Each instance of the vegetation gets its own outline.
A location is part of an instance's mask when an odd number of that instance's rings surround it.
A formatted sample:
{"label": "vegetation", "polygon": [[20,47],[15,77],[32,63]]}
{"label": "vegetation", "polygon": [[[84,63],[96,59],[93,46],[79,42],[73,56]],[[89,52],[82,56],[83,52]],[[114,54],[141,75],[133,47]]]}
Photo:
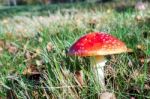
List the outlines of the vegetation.
{"label": "vegetation", "polygon": [[[0,23],[0,93],[0,98],[17,99],[27,98],[44,99],[44,98],[51,99],[59,98],[66,99],[84,98],[97,99],[99,93],[101,93],[100,86],[96,81],[94,75],[90,66],[88,57],[71,57],[66,54],[69,48],[73,43],[76,40],[81,36],[92,31],[101,31],[110,33],[125,42],[128,47],[132,49],[130,52],[116,55],[107,56],[108,61],[105,70],[105,74],[107,90],[114,93],[118,99],[127,99],[131,97],[142,99],[150,98],[150,50],[150,16],[149,18],[150,8],[140,11],[134,8],[134,2],[132,3],[117,2],[119,3],[91,4],[84,3],[78,4],[66,4],[42,6],[23,6],[8,8],[1,8]],[[74,71],[78,69],[82,69],[84,73],[84,84],[83,89],[79,86],[74,78]]]}

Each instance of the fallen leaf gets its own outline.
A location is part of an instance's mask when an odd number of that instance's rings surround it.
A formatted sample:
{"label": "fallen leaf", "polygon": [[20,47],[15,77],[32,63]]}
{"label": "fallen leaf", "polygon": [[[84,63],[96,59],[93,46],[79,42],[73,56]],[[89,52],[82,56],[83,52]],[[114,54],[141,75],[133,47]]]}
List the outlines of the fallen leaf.
{"label": "fallen leaf", "polygon": [[11,46],[8,48],[8,52],[12,54],[15,54],[18,50],[18,48],[14,46]]}
{"label": "fallen leaf", "polygon": [[0,47],[4,47],[5,43],[3,40],[0,40]]}
{"label": "fallen leaf", "polygon": [[150,62],[150,58],[147,58],[143,59],[145,58],[140,58],[140,62],[143,63],[145,62],[148,63]]}
{"label": "fallen leaf", "polygon": [[23,75],[31,76],[32,75],[40,74],[40,73],[36,66],[32,64],[28,66],[27,67],[23,72]]}
{"label": "fallen leaf", "polygon": [[51,42],[48,42],[47,46],[46,47],[48,52],[50,52],[51,51],[53,47]]}
{"label": "fallen leaf", "polygon": [[144,45],[138,44],[136,47],[141,50],[146,50],[146,47]]}
{"label": "fallen leaf", "polygon": [[143,20],[141,16],[139,15],[138,15],[134,18],[138,21],[142,21]]}
{"label": "fallen leaf", "polygon": [[35,99],[39,99],[39,95],[38,91],[32,91],[32,95]]}
{"label": "fallen leaf", "polygon": [[25,53],[25,57],[27,60],[31,60],[32,59],[33,53],[29,51],[26,51]]}
{"label": "fallen leaf", "polygon": [[114,93],[106,92],[105,92],[101,94],[100,95],[98,99],[116,99],[116,97]]}
{"label": "fallen leaf", "polygon": [[14,54],[18,51],[18,50],[17,46],[11,43],[6,42],[5,48],[7,49],[9,53]]}
{"label": "fallen leaf", "polygon": [[41,52],[41,49],[40,48],[36,48],[35,51],[38,56]]}
{"label": "fallen leaf", "polygon": [[38,54],[37,54],[36,50],[35,52],[30,51],[26,51],[25,53],[25,57],[28,61],[29,60],[36,58]]}
{"label": "fallen leaf", "polygon": [[36,65],[30,64],[32,65],[27,66],[27,69],[26,67],[24,71],[23,72],[24,77],[25,75],[29,80],[33,80],[37,82],[34,83],[39,83],[39,82],[41,75],[40,71],[37,69]]}

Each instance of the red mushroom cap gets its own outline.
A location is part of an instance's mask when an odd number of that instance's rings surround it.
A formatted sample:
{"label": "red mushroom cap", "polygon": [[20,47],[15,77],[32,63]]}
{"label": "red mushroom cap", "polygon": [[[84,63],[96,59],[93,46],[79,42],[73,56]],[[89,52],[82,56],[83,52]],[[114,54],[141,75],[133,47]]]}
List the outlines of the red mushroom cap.
{"label": "red mushroom cap", "polygon": [[68,55],[85,56],[91,56],[104,55],[115,54],[125,52],[127,51],[127,48],[125,44],[121,41],[115,37],[109,34],[102,32],[94,32],[87,34],[83,36],[74,43],[69,50]]}

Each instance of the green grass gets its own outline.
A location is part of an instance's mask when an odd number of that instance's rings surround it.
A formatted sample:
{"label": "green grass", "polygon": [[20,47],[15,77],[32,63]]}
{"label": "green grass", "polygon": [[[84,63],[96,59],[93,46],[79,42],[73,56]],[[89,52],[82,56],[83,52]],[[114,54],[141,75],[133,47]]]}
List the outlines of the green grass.
{"label": "green grass", "polygon": [[[127,8],[121,12],[119,12],[114,8],[120,4],[118,3],[113,7],[114,3],[98,4],[64,4],[60,5],[36,6],[25,6],[10,8],[1,8],[0,11],[2,13],[0,16],[0,40],[6,41],[5,43],[13,43],[18,49],[17,53],[13,54],[9,53],[6,47],[6,44],[3,48],[3,52],[0,55],[0,96],[2,99],[6,97],[18,97],[19,99],[26,98],[37,98],[41,99],[50,98],[72,99],[76,98],[87,99],[96,99],[99,92],[100,94],[100,87],[95,80],[94,75],[90,66],[89,59],[87,58],[75,57],[67,56],[66,53],[75,40],[76,40],[81,36],[87,33],[94,31],[100,31],[107,32],[117,37],[126,43],[129,48],[133,49],[133,53],[123,53],[118,55],[108,56],[108,60],[107,64],[105,68],[106,73],[105,74],[107,90],[115,93],[118,99],[129,99],[132,95],[141,99],[150,98],[150,88],[146,88],[145,86],[150,87],[149,83],[150,83],[149,75],[150,73],[149,69],[150,63],[146,62],[142,63],[140,61],[141,56],[145,60],[150,58],[150,29],[149,18],[150,10],[148,9],[144,11],[137,11],[133,8]],[[24,70],[29,64],[34,64],[41,74],[39,80],[38,77],[26,76],[22,74]],[[82,89],[75,83],[73,72],[78,69],[82,69],[84,73],[84,77],[85,84]],[[36,49],[40,49],[40,53],[38,53],[36,57],[32,59],[27,61],[24,54],[28,51],[35,53]],[[50,43],[51,41],[53,49],[49,52],[47,51],[46,47],[49,41]],[[139,15],[143,16],[142,17],[142,21],[138,21],[134,18]],[[37,65],[36,60],[42,60],[44,64]],[[143,50],[137,48],[137,45],[141,45],[146,48]],[[71,70],[70,74],[65,74],[61,71],[66,71]],[[42,38],[43,42],[39,42],[39,38]],[[145,38],[143,32],[147,33]]]}

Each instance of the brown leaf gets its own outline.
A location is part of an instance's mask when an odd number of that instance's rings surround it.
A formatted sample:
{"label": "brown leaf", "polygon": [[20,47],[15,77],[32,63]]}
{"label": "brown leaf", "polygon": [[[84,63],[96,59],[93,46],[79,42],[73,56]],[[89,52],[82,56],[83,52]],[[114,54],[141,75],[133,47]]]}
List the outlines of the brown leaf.
{"label": "brown leaf", "polygon": [[136,47],[141,50],[146,50],[146,47],[144,45],[138,44]]}
{"label": "brown leaf", "polygon": [[50,52],[51,51],[53,47],[51,42],[48,42],[47,46],[46,47],[48,52]]}
{"label": "brown leaf", "polygon": [[14,45],[10,43],[9,44],[7,41],[5,46],[9,53],[14,54],[15,54],[18,50],[17,46]]}
{"label": "brown leaf", "polygon": [[32,65],[27,66],[23,72],[23,76],[24,75],[31,80],[34,80],[39,81],[39,79],[41,75],[40,71],[37,69],[36,65],[30,64]]}
{"label": "brown leaf", "polygon": [[8,52],[12,54],[15,54],[18,50],[18,48],[14,46],[11,46],[8,48]]}
{"label": "brown leaf", "polygon": [[139,15],[138,15],[134,18],[138,21],[143,21],[143,18]]}
{"label": "brown leaf", "polygon": [[23,75],[29,75],[40,74],[39,70],[37,69],[35,65],[31,65],[27,66],[27,68],[23,71]]}
{"label": "brown leaf", "polygon": [[5,43],[3,40],[0,40],[0,47],[4,47]]}
{"label": "brown leaf", "polygon": [[40,52],[39,53],[37,49],[35,52],[30,51],[26,51],[25,53],[25,57],[28,61],[29,60],[36,58],[37,56]]}
{"label": "brown leaf", "polygon": [[114,93],[106,92],[105,92],[101,94],[98,99],[116,99],[116,97]]}
{"label": "brown leaf", "polygon": [[26,51],[25,54],[25,58],[28,60],[32,59],[32,57],[33,53],[29,51]]}
{"label": "brown leaf", "polygon": [[39,99],[39,95],[38,91],[32,91],[32,95],[35,99]]}
{"label": "brown leaf", "polygon": [[40,48],[36,48],[35,51],[38,56],[41,52],[41,49]]}
{"label": "brown leaf", "polygon": [[6,42],[5,48],[7,49],[12,45],[10,43]]}
{"label": "brown leaf", "polygon": [[150,58],[147,58],[143,59],[145,58],[140,58],[140,62],[143,63],[145,62],[148,63],[150,62]]}

